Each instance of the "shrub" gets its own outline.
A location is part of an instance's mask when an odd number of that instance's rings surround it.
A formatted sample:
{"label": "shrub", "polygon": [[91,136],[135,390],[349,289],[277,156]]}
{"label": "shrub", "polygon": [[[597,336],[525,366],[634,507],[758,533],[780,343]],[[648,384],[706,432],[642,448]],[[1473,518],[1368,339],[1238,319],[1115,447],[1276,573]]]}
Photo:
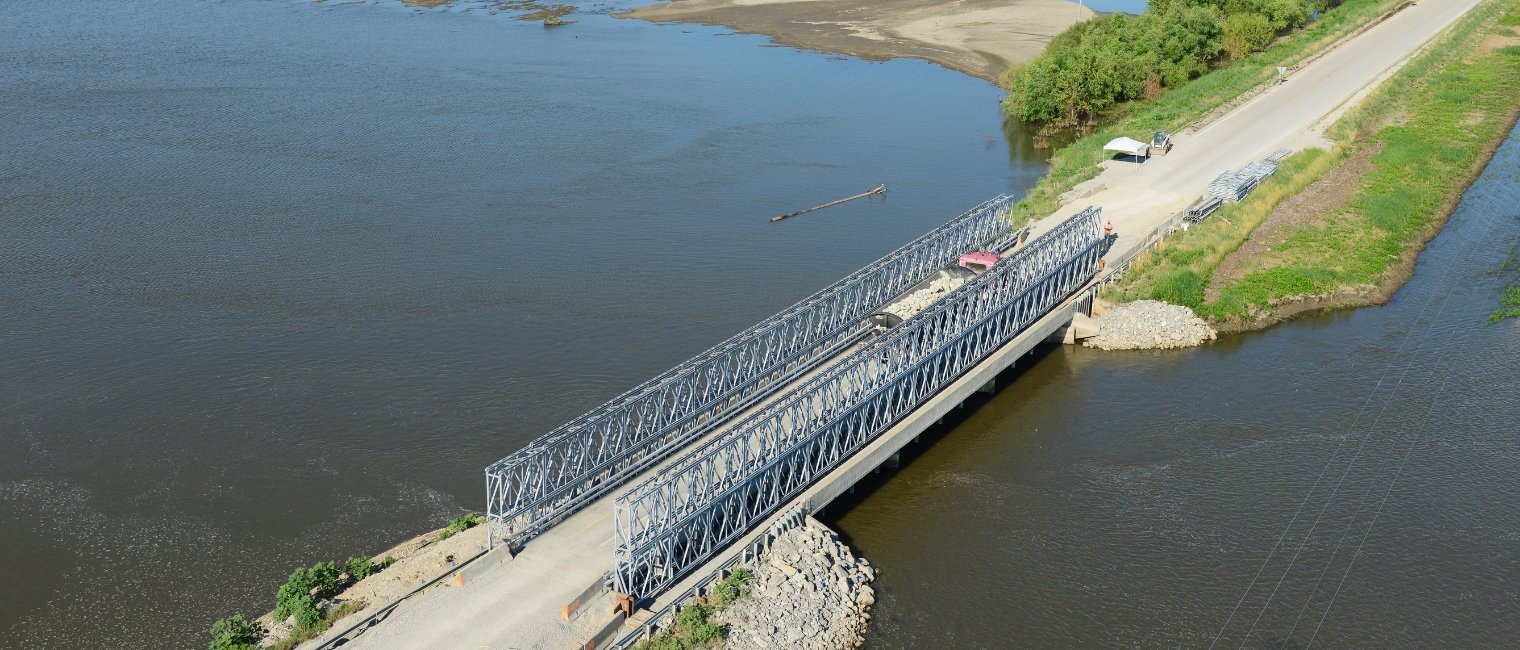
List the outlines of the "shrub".
{"label": "shrub", "polygon": [[685,637],[694,644],[698,645],[721,639],[723,635],[721,628],[709,621],[710,616],[715,612],[712,607],[704,605],[689,605],[681,609],[677,617],[676,625],[681,636]]}
{"label": "shrub", "polygon": [[711,622],[711,618],[739,598],[748,594],[746,584],[754,575],[748,568],[737,568],[726,578],[716,584],[714,590],[705,603],[699,601],[681,608],[672,629],[664,631],[653,638],[640,642],[634,650],[690,650],[709,647],[726,637],[723,628]]}
{"label": "shrub", "polygon": [[715,588],[713,597],[714,605],[720,609],[725,608],[730,604],[748,594],[747,582],[752,578],[752,572],[747,568],[736,568],[727,578],[718,583]]}
{"label": "shrub", "polygon": [[297,630],[308,630],[316,628],[321,622],[322,618],[320,613],[316,608],[314,603],[310,597],[298,604],[294,612],[295,626]]}
{"label": "shrub", "polygon": [[268,632],[260,622],[246,620],[240,613],[229,619],[217,620],[209,630],[213,638],[209,646],[209,650],[256,650],[259,640]]}
{"label": "shrub", "polygon": [[377,568],[369,557],[350,557],[345,563],[345,567],[350,579],[355,582],[362,580],[375,573]]}
{"label": "shrub", "polygon": [[275,620],[282,621],[295,613],[303,604],[307,607],[312,607],[312,600],[310,592],[312,587],[307,570],[303,567],[299,567],[291,575],[285,584],[280,587],[277,594],[277,603],[274,613]]}
{"label": "shrub", "polygon": [[337,592],[337,585],[342,572],[332,561],[318,563],[311,568],[308,574],[312,587],[318,591],[318,595],[324,598],[332,598]]}
{"label": "shrub", "polygon": [[1230,15],[1225,21],[1223,46],[1232,61],[1240,59],[1249,54],[1259,51],[1271,42],[1274,36],[1274,31],[1268,18],[1260,14],[1250,13]]}

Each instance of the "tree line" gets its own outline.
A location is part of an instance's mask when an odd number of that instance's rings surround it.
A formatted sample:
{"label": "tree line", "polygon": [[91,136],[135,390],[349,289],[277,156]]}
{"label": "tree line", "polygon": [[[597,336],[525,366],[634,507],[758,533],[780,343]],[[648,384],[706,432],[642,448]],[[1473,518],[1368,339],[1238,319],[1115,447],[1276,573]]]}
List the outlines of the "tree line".
{"label": "tree line", "polygon": [[1207,72],[1211,65],[1238,59],[1263,49],[1279,35],[1306,24],[1315,10],[1323,10],[1337,0],[1149,0],[1146,11],[1137,16],[1115,13],[1080,22],[1053,38],[1042,54],[1027,64],[1012,67],[1002,78],[1009,91],[1004,110],[1022,120],[1075,123],[1079,119],[1090,118],[1116,103],[1138,99],[1154,99],[1164,88],[1177,87]]}

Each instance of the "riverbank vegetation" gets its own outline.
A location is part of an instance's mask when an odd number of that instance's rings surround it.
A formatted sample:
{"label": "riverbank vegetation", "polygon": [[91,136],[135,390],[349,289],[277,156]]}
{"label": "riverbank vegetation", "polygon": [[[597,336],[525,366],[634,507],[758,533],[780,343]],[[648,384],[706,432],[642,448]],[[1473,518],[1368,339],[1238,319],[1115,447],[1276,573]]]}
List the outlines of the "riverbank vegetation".
{"label": "riverbank vegetation", "polygon": [[[1383,303],[1410,276],[1417,253],[1439,230],[1469,184],[1475,179],[1513,126],[1520,104],[1520,39],[1508,25],[1520,22],[1520,0],[1492,0],[1480,5],[1419,54],[1326,132],[1336,143],[1333,149],[1304,151],[1287,158],[1277,174],[1241,203],[1226,206],[1204,223],[1170,239],[1135,264],[1125,278],[1107,291],[1116,300],[1154,298],[1187,306],[1229,329],[1260,327],[1305,309]],[[1317,207],[1305,218],[1287,219],[1246,256],[1240,248],[1284,200],[1318,181],[1344,185],[1344,198]],[[1355,164],[1355,173],[1334,180],[1326,176],[1333,168]]]}
{"label": "riverbank vegetation", "polygon": [[[1102,172],[1098,164],[1107,159],[1101,146],[1120,135],[1144,137],[1156,130],[1175,132],[1240,103],[1277,77],[1279,66],[1292,69],[1401,6],[1405,0],[1348,0],[1328,8],[1319,17],[1275,40],[1260,51],[1229,60],[1229,56],[1210,55],[1213,67],[1194,65],[1187,74],[1208,71],[1188,81],[1180,76],[1184,66],[1162,69],[1160,60],[1174,55],[1156,53],[1156,69],[1146,73],[1147,81],[1153,77],[1159,84],[1147,82],[1136,96],[1115,94],[1116,102],[1089,114],[1077,109],[1076,116],[1086,115],[1081,124],[1067,126],[1083,135],[1052,153],[1050,171],[1015,207],[1016,218],[1043,218],[1060,208],[1060,194]],[[1196,9],[1203,13],[1224,11],[1220,5],[1189,5],[1178,0],[1175,7],[1159,1],[1142,16],[1120,18],[1126,30],[1151,34],[1148,42],[1135,37],[1133,43],[1120,45],[1112,24],[1100,27],[1074,27],[1072,34],[1059,36],[1047,47],[1046,54],[1055,57],[1099,56],[1116,59],[1141,47],[1163,48],[1168,43],[1182,43],[1180,32],[1171,40],[1163,39],[1166,21],[1155,17]],[[1031,104],[1031,83],[1047,83],[1032,81],[1030,68],[1056,64],[1037,60],[1022,69],[1015,67],[1002,80],[1011,89],[1002,107],[1010,116],[1020,116]],[[1056,92],[1073,93],[1067,86],[1098,83],[1074,68],[1071,72],[1048,83]],[[1065,107],[1068,100],[1050,94],[1040,105]],[[1162,32],[1150,32],[1129,23],[1161,25]],[[1206,39],[1195,51],[1208,54],[1214,46]],[[1214,37],[1222,49],[1225,35],[1222,26]],[[1169,70],[1176,85],[1162,78]],[[1271,3],[1264,2],[1241,6],[1264,7]],[[1092,102],[1073,104],[1079,108]],[[1105,87],[1115,88],[1110,79]]]}
{"label": "riverbank vegetation", "polygon": [[1506,281],[1507,286],[1503,289],[1499,298],[1499,307],[1491,314],[1490,322],[1496,323],[1509,318],[1520,318],[1520,255],[1516,255],[1520,245],[1512,246],[1507,259],[1496,272]]}
{"label": "riverbank vegetation", "polygon": [[663,631],[654,637],[639,643],[634,650],[688,650],[705,647],[720,641],[724,638],[724,629],[712,621],[715,616],[737,600],[748,595],[748,584],[753,575],[749,568],[736,568],[727,578],[716,585],[712,594],[682,607],[671,630]]}
{"label": "riverbank vegetation", "polygon": [[1061,121],[1071,123],[1094,116],[1119,102],[1158,98],[1163,88],[1180,88],[1224,61],[1233,61],[1262,50],[1279,35],[1304,25],[1314,11],[1324,10],[1333,0],[1280,0],[1151,0],[1146,11],[1138,16],[1115,13],[1078,23],[1052,39],[1043,53],[1028,64],[1011,68],[1005,78],[1009,93],[1005,104],[1009,113],[1027,122]]}
{"label": "riverbank vegetation", "polygon": [[[273,650],[288,650],[330,628],[334,622],[365,607],[364,600],[333,601],[343,590],[393,564],[395,560],[389,557],[378,563],[367,557],[350,557],[341,565],[332,561],[320,562],[310,568],[298,567],[277,591],[272,619],[277,622],[292,621],[293,625],[288,634],[266,647]],[[212,639],[208,650],[254,650],[270,631],[262,622],[246,620],[241,613],[230,618],[216,621],[210,631]]]}
{"label": "riverbank vegetation", "polygon": [[459,518],[451,519],[448,526],[439,532],[437,540],[442,541],[447,539],[458,533],[462,532],[485,522],[485,517],[477,513],[469,513],[465,517]]}

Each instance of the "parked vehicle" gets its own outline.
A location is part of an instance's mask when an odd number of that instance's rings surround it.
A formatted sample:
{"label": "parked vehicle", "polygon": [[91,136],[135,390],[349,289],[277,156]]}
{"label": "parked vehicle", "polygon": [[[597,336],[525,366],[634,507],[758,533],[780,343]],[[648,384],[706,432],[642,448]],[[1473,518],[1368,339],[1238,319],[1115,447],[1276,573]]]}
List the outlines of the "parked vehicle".
{"label": "parked vehicle", "polygon": [[970,270],[975,274],[979,275],[995,264],[1001,259],[998,255],[987,252],[980,251],[969,253],[961,256],[958,261],[958,266]]}
{"label": "parked vehicle", "polygon": [[1164,131],[1157,130],[1150,145],[1149,153],[1153,156],[1160,155],[1166,155],[1171,149],[1173,144],[1168,134]]}

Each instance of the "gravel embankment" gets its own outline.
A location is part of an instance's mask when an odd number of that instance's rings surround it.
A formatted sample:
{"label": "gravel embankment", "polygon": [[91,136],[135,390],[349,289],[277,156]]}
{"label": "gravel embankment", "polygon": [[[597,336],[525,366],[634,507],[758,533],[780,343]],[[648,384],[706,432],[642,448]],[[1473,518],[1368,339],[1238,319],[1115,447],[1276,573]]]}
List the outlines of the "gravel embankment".
{"label": "gravel embankment", "polygon": [[1142,300],[1124,304],[1095,319],[1099,327],[1098,335],[1084,340],[1084,345],[1106,350],[1161,349],[1192,347],[1216,338],[1216,332],[1189,308],[1151,300]]}
{"label": "gravel embankment", "polygon": [[862,646],[870,608],[875,603],[874,590],[867,584],[874,579],[874,572],[865,560],[857,557],[829,530],[811,522],[785,533],[774,543],[764,563],[757,567],[750,587],[753,597],[738,600],[716,617],[715,623],[728,626],[729,632],[723,647],[727,650],[798,648],[810,650],[847,650]]}
{"label": "gravel embankment", "polygon": [[883,309],[905,320],[918,313],[965,283],[964,279],[957,277],[937,279],[931,282],[930,286],[906,297],[898,302]]}

